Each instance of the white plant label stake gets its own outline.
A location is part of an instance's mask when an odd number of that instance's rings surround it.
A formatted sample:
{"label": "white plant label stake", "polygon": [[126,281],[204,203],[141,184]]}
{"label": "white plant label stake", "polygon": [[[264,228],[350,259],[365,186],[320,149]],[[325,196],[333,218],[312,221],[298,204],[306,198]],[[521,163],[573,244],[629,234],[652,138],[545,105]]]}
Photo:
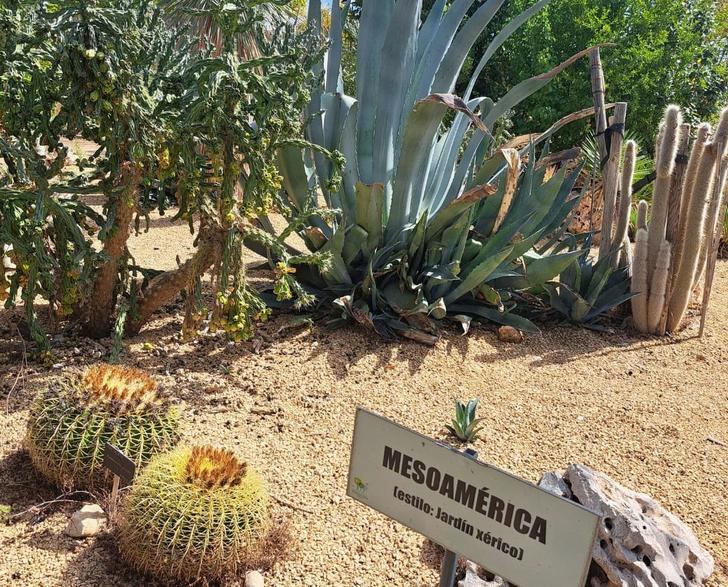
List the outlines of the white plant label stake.
{"label": "white plant label stake", "polygon": [[477,460],[365,409],[358,407],[351,454],[347,495],[426,536],[446,549],[463,556],[520,587],[584,587],[600,516],[578,504],[552,494],[506,472]]}

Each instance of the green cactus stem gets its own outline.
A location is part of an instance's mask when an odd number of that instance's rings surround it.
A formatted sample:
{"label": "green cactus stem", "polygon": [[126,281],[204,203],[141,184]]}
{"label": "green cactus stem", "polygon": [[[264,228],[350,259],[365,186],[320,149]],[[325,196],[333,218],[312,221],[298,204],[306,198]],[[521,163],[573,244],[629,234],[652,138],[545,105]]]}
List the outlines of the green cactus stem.
{"label": "green cactus stem", "polygon": [[174,582],[216,582],[251,568],[258,568],[261,558],[271,557],[275,546],[268,540],[272,526],[269,515],[270,500],[261,477],[247,464],[238,460],[231,451],[204,446],[195,448],[183,447],[155,458],[136,480],[123,506],[119,537],[119,548],[124,559],[138,570]]}
{"label": "green cactus stem", "polygon": [[107,365],[98,365],[88,368],[82,376],[55,383],[37,397],[31,408],[25,442],[34,466],[61,488],[94,489],[107,487],[111,475],[102,466],[105,444],[110,443],[119,448],[140,467],[146,464],[151,457],[173,446],[178,441],[179,413],[160,392],[155,381],[144,372],[131,368]]}
{"label": "green cactus stem", "polygon": [[636,234],[632,265],[632,270],[631,291],[634,295],[631,300],[632,315],[634,324],[637,330],[644,333],[648,332],[647,317],[647,309],[649,292],[648,287],[647,275],[648,231],[644,228],[639,228]]}
{"label": "green cactus stem", "polygon": [[665,301],[667,284],[670,270],[671,244],[663,239],[659,252],[656,265],[650,286],[647,314],[647,328],[650,333],[659,334],[660,323],[662,318]]}

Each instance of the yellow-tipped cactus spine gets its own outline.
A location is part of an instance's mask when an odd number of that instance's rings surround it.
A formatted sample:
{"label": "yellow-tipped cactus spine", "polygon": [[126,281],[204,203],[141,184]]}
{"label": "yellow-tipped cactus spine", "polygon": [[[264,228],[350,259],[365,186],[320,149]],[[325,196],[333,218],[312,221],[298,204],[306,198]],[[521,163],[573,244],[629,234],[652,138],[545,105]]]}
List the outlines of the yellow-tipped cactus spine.
{"label": "yellow-tipped cactus spine", "polygon": [[656,265],[660,247],[665,238],[670,195],[670,189],[682,118],[679,107],[671,104],[666,110],[661,139],[657,146],[656,169],[656,177],[653,195],[651,219],[650,219],[648,239],[648,283],[650,282]]}
{"label": "yellow-tipped cactus spine", "polygon": [[660,247],[656,265],[650,285],[649,290],[649,296],[647,312],[647,327],[648,331],[654,334],[659,334],[659,328],[664,308],[667,285],[669,275],[671,258],[671,247],[669,242],[663,241]]}
{"label": "yellow-tipped cactus spine", "polygon": [[208,447],[182,447],[170,453],[157,456],[137,478],[124,503],[119,535],[119,548],[124,559],[136,569],[171,581],[218,581],[257,565],[262,557],[270,557],[272,547],[266,540],[271,526],[269,514],[269,498],[261,477],[251,468],[237,459],[230,451]]}
{"label": "yellow-tipped cactus spine", "polygon": [[179,413],[159,392],[156,382],[140,370],[119,366],[98,365],[88,368],[83,375],[53,384],[37,397],[31,408],[25,442],[34,466],[53,482],[63,488],[97,488],[106,485],[110,475],[102,466],[104,446],[109,442],[119,448],[140,467],[146,464],[151,457],[175,445],[178,439]]}
{"label": "yellow-tipped cactus spine", "polygon": [[632,265],[632,270],[631,291],[634,295],[631,300],[632,314],[635,327],[641,332],[647,332],[647,310],[649,290],[648,289],[647,270],[648,248],[648,233],[646,228],[641,228],[637,230]]}

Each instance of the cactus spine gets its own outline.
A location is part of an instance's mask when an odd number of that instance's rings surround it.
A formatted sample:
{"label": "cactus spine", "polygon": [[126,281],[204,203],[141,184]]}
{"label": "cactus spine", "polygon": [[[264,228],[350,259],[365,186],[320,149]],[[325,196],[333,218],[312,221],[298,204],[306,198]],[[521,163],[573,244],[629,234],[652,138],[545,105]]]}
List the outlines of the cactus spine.
{"label": "cactus spine", "polygon": [[674,163],[678,145],[679,131],[682,123],[680,108],[674,105],[669,105],[666,111],[661,140],[657,145],[656,164],[656,179],[653,195],[652,212],[649,226],[648,241],[648,283],[651,283],[653,273],[656,265],[660,247],[666,236],[667,219]]}
{"label": "cactus spine", "polygon": [[671,247],[669,242],[663,239],[658,255],[657,261],[650,286],[647,314],[647,327],[648,331],[655,334],[659,334],[659,329],[665,303],[667,285],[670,268]]}
{"label": "cactus spine", "polygon": [[631,285],[631,291],[634,295],[631,300],[632,314],[635,327],[641,332],[648,332],[647,319],[648,291],[647,270],[648,248],[648,232],[646,228],[638,228],[636,235],[632,266],[633,267]]}
{"label": "cactus spine", "polygon": [[728,108],[722,111],[720,120],[714,136],[704,146],[697,168],[691,194],[685,216],[685,237],[681,242],[681,257],[677,262],[677,272],[674,277],[672,294],[670,300],[666,327],[669,332],[677,329],[688,306],[698,267],[710,196],[712,186],[720,179],[715,177],[715,172],[718,163],[722,158],[728,142]]}

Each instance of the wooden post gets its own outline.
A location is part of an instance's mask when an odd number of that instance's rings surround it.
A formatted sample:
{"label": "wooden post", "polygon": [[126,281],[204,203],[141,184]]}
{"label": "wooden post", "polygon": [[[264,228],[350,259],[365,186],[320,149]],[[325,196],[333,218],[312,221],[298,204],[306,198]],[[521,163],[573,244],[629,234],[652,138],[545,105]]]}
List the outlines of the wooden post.
{"label": "wooden post", "polygon": [[120,477],[117,475],[113,475],[113,483],[112,488],[110,509],[112,514],[115,513],[116,508],[118,501],[118,495],[120,483]]}
{"label": "wooden post", "polygon": [[592,95],[595,109],[595,126],[597,143],[600,151],[600,168],[603,167],[608,155],[604,133],[607,126],[607,121],[605,103],[605,85],[603,72],[600,55],[600,49],[597,47],[590,52],[589,57],[591,76]]}
{"label": "wooden post", "polygon": [[615,131],[610,133],[609,154],[607,161],[602,171],[603,185],[603,215],[600,239],[599,258],[607,257],[611,251],[612,228],[615,214],[616,199],[620,176],[620,162],[621,148],[623,141],[624,127],[626,119],[627,103],[618,101],[615,106],[614,115],[612,119],[612,127],[617,127]]}

